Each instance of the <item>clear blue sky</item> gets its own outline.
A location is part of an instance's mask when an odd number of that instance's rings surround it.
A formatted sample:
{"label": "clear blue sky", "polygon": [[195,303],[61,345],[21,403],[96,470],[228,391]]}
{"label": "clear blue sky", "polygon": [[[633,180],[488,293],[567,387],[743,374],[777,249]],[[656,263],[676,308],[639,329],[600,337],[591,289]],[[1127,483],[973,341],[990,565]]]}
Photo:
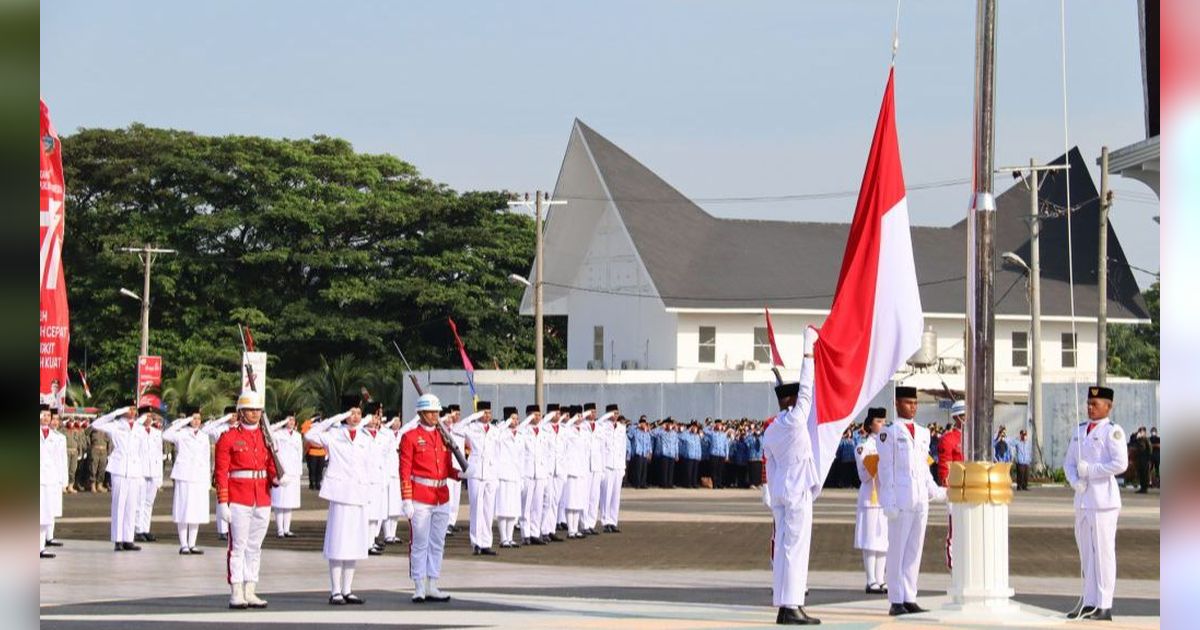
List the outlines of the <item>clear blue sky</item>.
{"label": "clear blue sky", "polygon": [[[395,154],[456,189],[549,190],[557,175],[573,118],[581,118],[692,198],[792,195],[857,189],[887,72],[896,4],[889,1],[796,2],[634,1],[421,2],[100,2],[60,0],[43,6],[41,28],[41,89],[60,132],[142,123],[212,134],[246,134],[294,138],[323,134],[348,138],[359,151]],[[964,0],[908,2],[902,5],[897,79],[897,106],[907,181],[911,185],[970,177],[975,3]],[[1114,149],[1145,137],[1135,1],[1072,0],[1067,2],[1070,138],[1091,162],[1105,143]],[[1064,145],[1060,75],[1059,3],[1051,0],[1006,0],[1000,3],[998,51],[997,165],[1053,159]],[[1117,177],[1113,222],[1133,265],[1158,270],[1158,207],[1147,187]],[[850,197],[777,202],[701,203],[714,214],[731,217],[848,221],[855,201]],[[964,217],[969,185],[910,192],[913,222],[944,226]],[[1144,287],[1153,279],[1134,273]]]}

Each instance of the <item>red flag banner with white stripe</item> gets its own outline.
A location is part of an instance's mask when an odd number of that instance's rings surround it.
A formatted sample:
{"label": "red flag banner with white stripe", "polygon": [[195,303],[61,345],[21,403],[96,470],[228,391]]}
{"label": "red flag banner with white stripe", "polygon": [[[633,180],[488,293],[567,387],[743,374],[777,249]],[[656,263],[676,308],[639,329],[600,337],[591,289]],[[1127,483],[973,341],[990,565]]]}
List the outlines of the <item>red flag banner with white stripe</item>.
{"label": "red flag banner with white stripe", "polygon": [[889,75],[844,254],[831,312],[823,324],[815,347],[814,412],[809,422],[817,448],[819,473],[823,479],[833,461],[842,432],[862,411],[920,345],[923,320],[911,240],[910,227],[895,117],[893,68]]}
{"label": "red flag banner with white stripe", "polygon": [[766,326],[770,350],[773,365],[779,367],[785,367],[777,346],[772,323],[768,308],[764,307]]}
{"label": "red flag banner with white stripe", "polygon": [[70,335],[66,285],[61,254],[65,222],[65,192],[60,141],[51,123],[46,103],[40,100],[40,234],[39,325],[40,401],[61,407],[66,389],[69,339]]}

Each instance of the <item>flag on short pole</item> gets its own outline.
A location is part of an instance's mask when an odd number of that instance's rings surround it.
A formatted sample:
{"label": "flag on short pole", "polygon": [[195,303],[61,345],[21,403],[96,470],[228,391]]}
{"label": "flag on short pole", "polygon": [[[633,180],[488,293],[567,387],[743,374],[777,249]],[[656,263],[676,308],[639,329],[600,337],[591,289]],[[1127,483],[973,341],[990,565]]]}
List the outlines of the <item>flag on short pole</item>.
{"label": "flag on short pole", "polygon": [[87,381],[85,371],[76,369],[79,375],[85,398],[90,398],[92,395]]}
{"label": "flag on short pole", "polygon": [[473,402],[479,402],[474,383],[474,368],[468,356],[463,343],[459,335],[457,327],[452,318],[448,318],[449,325],[452,331],[463,365],[471,395]]}
{"label": "flag on short pole", "polygon": [[810,424],[818,458],[818,472],[823,479],[833,462],[842,431],[859,415],[877,393],[890,383],[892,376],[920,346],[923,319],[914,260],[895,117],[894,70],[890,71],[842,263],[831,311],[821,328],[815,351],[814,404]]}
{"label": "flag on short pole", "polygon": [[768,307],[764,307],[766,326],[772,361],[772,365],[779,367],[785,367],[784,363],[778,349],[775,338],[773,327]]}

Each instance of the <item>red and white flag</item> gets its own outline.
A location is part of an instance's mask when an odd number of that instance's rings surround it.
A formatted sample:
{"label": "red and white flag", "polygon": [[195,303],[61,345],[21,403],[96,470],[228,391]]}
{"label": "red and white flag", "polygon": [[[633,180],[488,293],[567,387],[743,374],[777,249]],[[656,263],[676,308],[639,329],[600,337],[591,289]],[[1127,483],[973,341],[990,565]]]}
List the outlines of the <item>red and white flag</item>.
{"label": "red and white flag", "polygon": [[65,189],[60,141],[51,123],[46,103],[40,101],[40,278],[39,282],[40,378],[40,402],[61,406],[66,389],[68,353],[70,335],[66,285],[61,255],[65,222]]}
{"label": "red and white flag", "polygon": [[842,432],[890,381],[895,373],[920,346],[923,324],[895,117],[893,69],[889,76],[843,258],[841,270],[830,314],[821,327],[815,350],[814,403],[809,425],[816,448],[818,472],[823,480],[835,456]]}
{"label": "red and white flag", "polygon": [[785,367],[783,360],[778,350],[775,338],[773,327],[768,308],[764,306],[767,334],[771,353],[772,365],[779,367]]}

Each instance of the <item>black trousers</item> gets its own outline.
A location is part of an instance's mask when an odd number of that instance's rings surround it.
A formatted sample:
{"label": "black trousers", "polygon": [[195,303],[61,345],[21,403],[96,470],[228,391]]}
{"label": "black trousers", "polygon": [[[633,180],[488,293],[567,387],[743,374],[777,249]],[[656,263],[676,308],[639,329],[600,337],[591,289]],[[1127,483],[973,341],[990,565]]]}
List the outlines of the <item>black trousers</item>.
{"label": "black trousers", "polygon": [[697,488],[699,483],[699,460],[693,459],[681,459],[682,473],[679,479],[679,485],[688,488]]}
{"label": "black trousers", "polygon": [[748,464],[749,483],[752,487],[756,487],[762,485],[763,464],[762,460],[751,460]]}
{"label": "black trousers", "polygon": [[1020,490],[1028,490],[1029,477],[1030,469],[1030,465],[1026,464],[1016,464],[1016,478],[1017,488]]}
{"label": "black trousers", "polygon": [[326,460],[324,456],[310,455],[306,455],[307,465],[309,477],[309,489],[320,489],[326,464]]}
{"label": "black trousers", "polygon": [[670,488],[674,487],[674,479],[675,465],[676,461],[672,458],[664,457],[660,457],[656,460],[656,464],[658,485],[664,488]]}
{"label": "black trousers", "polygon": [[640,455],[633,455],[630,459],[626,478],[629,486],[635,488],[643,488],[647,487],[647,481],[646,477],[647,469],[647,461],[645,457]]}
{"label": "black trousers", "polygon": [[710,472],[713,483],[713,488],[716,489],[725,487],[724,471],[726,463],[724,457],[718,456],[710,456]]}

